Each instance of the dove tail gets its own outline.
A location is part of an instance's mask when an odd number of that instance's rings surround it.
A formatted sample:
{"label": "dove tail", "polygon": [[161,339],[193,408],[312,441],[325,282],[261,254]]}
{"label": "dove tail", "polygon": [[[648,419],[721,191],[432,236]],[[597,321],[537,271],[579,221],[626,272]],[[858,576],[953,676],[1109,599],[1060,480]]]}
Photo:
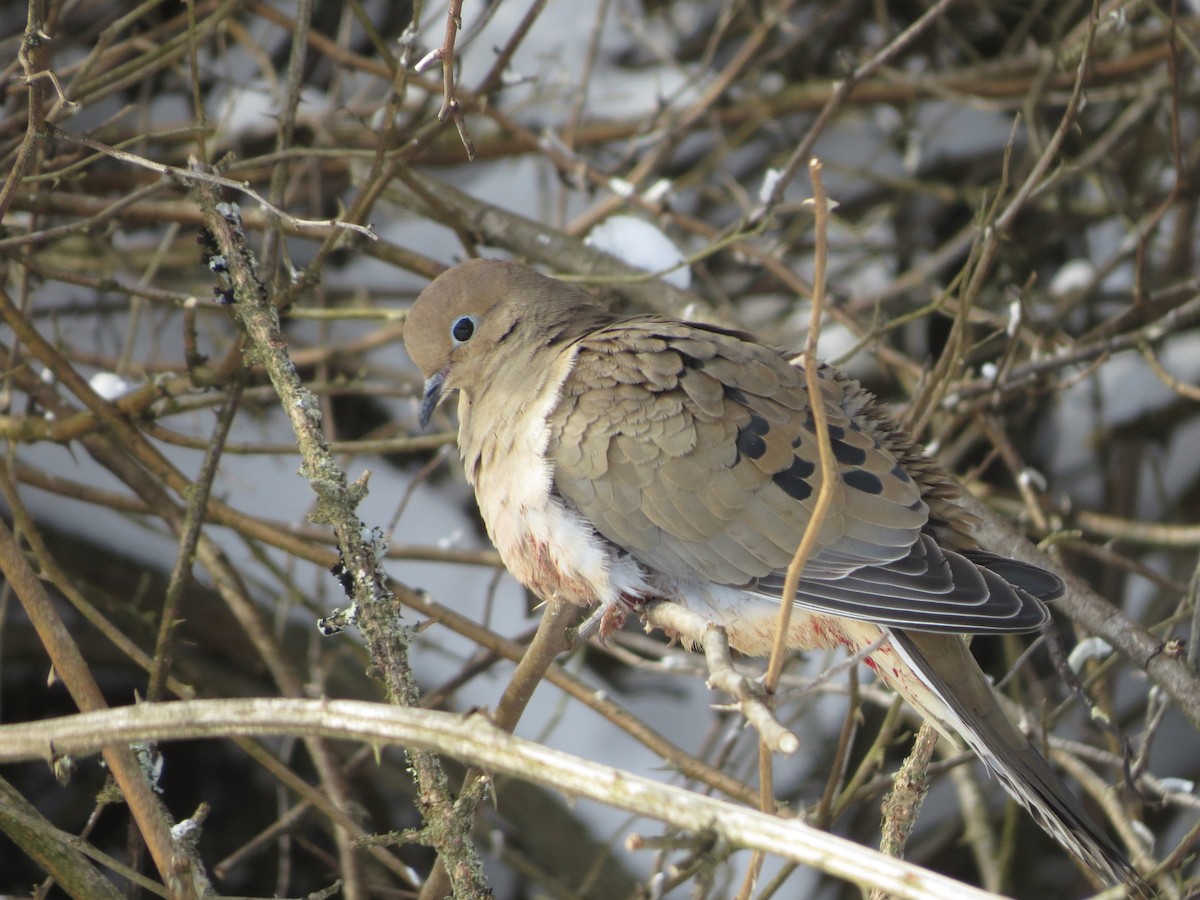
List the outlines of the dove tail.
{"label": "dove tail", "polygon": [[967,645],[956,636],[889,630],[893,647],[941,702],[943,710],[920,710],[956,731],[1009,792],[1052,837],[1110,883],[1127,885],[1139,896],[1151,896],[1148,887],[1120,849],[1071,792],[1029,740],[1007,719],[992,688],[974,663]]}

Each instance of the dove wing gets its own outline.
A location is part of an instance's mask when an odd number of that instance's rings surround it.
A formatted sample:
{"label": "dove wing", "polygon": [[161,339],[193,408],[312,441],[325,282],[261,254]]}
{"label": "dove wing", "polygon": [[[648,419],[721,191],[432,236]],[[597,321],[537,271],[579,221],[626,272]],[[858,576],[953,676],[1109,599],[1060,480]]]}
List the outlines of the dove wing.
{"label": "dove wing", "polygon": [[[548,451],[556,491],[590,521],[598,533],[649,569],[675,578],[711,581],[779,599],[786,569],[810,520],[821,481],[816,437],[802,371],[777,351],[736,332],[649,316],[612,323],[586,334],[574,345],[575,363],[550,414]],[[814,610],[896,626],[937,631],[1027,631],[1041,626],[1047,614],[1036,598],[958,552],[940,548],[931,531],[923,490],[861,411],[870,399],[857,385],[823,365],[819,375],[837,473],[831,509],[822,524],[795,601]]]}

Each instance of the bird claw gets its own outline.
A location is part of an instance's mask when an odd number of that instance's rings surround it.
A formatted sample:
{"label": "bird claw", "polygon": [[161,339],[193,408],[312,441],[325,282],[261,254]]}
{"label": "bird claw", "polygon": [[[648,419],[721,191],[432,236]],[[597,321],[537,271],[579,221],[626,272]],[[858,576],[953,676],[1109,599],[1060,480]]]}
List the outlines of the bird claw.
{"label": "bird claw", "polygon": [[585,642],[595,637],[602,643],[606,643],[612,635],[622,628],[633,608],[625,602],[617,602],[600,605],[575,629],[575,638],[577,642]]}

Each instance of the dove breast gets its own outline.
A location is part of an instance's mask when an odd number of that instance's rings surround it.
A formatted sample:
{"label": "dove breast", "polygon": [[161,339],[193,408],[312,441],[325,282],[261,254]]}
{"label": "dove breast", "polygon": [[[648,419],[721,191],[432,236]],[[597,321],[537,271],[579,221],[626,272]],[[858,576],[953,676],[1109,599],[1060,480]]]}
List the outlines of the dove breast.
{"label": "dove breast", "polygon": [[649,587],[639,565],[598,533],[589,521],[554,489],[553,464],[546,456],[550,433],[547,418],[551,409],[557,405],[561,386],[575,362],[576,348],[572,346],[559,351],[545,369],[545,378],[528,397],[509,398],[502,416],[481,421],[471,408],[483,402],[499,403],[493,399],[495,381],[459,395],[460,445],[468,480],[475,489],[477,503],[491,539],[512,575],[546,602],[562,600],[583,606],[610,605],[647,595]]}

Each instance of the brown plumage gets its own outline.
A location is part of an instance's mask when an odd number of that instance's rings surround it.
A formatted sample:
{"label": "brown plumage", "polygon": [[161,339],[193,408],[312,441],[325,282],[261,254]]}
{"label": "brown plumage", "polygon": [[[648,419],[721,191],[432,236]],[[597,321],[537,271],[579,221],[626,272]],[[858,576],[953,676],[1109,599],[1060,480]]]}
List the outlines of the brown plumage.
{"label": "brown plumage", "polygon": [[[683,604],[726,628],[732,647],[751,655],[769,654],[785,571],[808,523],[821,484],[817,445],[802,369],[747,334],[654,316],[618,317],[591,305],[581,291],[516,264],[477,259],[455,267],[433,281],[417,300],[406,323],[405,346],[427,378],[421,420],[451,391],[459,391],[459,447],[490,536],[516,578],[546,600],[620,609],[654,597]],[[787,644],[797,649],[846,647],[851,653],[889,635],[867,663],[948,737],[961,736],[1047,831],[1108,881],[1140,884],[1130,863],[1019,730],[1010,723],[960,634],[1037,631],[1049,618],[1043,601],[1060,595],[1063,583],[1049,571],[980,550],[970,533],[974,519],[953,502],[959,490],[952,479],[927,458],[857,384],[824,364],[818,374],[837,471],[834,499],[797,590]]]}

